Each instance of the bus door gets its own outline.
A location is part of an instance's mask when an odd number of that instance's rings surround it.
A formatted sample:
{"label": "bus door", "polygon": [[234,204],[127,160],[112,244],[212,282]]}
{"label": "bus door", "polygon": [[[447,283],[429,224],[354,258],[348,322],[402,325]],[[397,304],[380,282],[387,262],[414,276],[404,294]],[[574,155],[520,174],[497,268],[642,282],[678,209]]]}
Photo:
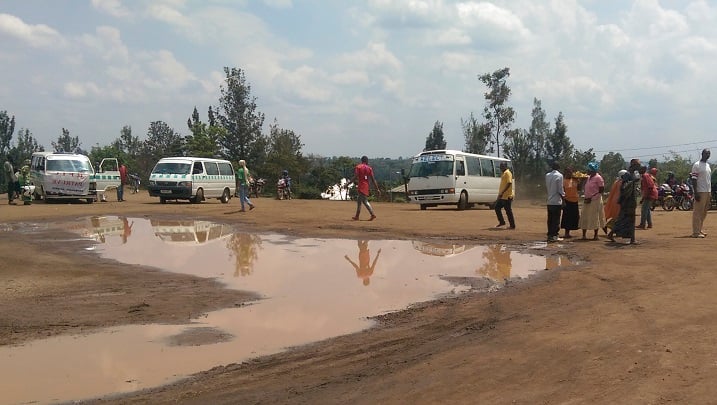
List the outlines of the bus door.
{"label": "bus door", "polygon": [[466,174],[466,164],[464,156],[455,156],[455,188],[456,193],[460,193],[460,190],[468,188],[467,187],[468,180]]}

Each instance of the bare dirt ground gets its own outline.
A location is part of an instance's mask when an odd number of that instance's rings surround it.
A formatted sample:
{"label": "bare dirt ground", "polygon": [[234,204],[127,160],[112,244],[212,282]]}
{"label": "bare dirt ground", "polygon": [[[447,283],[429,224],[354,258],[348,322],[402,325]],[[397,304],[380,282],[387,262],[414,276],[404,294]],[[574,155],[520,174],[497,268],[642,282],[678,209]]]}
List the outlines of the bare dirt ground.
{"label": "bare dirt ground", "polygon": [[[386,403],[613,404],[714,403],[717,393],[717,280],[713,257],[717,244],[717,211],[710,212],[706,221],[707,239],[689,239],[691,212],[666,212],[655,210],[655,229],[638,231],[639,246],[611,244],[601,235],[598,241],[569,240],[547,247],[546,252],[573,255],[581,259],[577,267],[547,272],[528,282],[512,283],[495,293],[470,293],[455,299],[444,299],[380,317],[379,326],[361,333],[324,341],[284,353],[208,370],[182,382],[124,396],[87,401],[101,403],[187,403],[191,404],[282,403]],[[409,204],[374,203],[378,220],[353,222],[354,202],[256,199],[257,209],[240,214],[236,198],[227,205],[212,200],[201,204],[160,204],[145,193],[126,195],[128,201],[88,204],[37,204],[11,207],[0,195],[0,345],[15,345],[52,335],[83,333],[110,325],[159,322],[178,323],[205,311],[241,304],[250,295],[224,289],[212,281],[124,265],[35,240],[22,231],[25,223],[39,223],[94,215],[159,216],[210,219],[260,231],[274,231],[302,236],[385,239],[441,238],[471,243],[496,242],[516,245],[545,240],[546,210],[544,204],[517,200],[515,210],[517,230],[494,230],[495,214],[484,207],[460,212],[448,207],[422,211]]]}

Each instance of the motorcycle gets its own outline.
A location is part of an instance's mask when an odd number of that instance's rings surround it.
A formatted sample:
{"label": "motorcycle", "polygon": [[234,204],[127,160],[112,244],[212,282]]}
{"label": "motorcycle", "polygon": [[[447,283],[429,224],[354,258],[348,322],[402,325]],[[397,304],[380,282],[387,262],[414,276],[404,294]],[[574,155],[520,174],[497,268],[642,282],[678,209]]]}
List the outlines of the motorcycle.
{"label": "motorcycle", "polygon": [[284,178],[280,178],[277,183],[277,199],[282,200],[288,200],[292,198],[288,180]]}
{"label": "motorcycle", "polygon": [[252,196],[252,195],[256,198],[258,198],[260,194],[261,194],[263,193],[263,189],[266,183],[266,180],[262,178],[257,179],[251,178],[250,182],[249,183],[249,195]]}
{"label": "motorcycle", "polygon": [[691,210],[694,204],[694,194],[690,186],[686,184],[682,184],[680,185],[676,185],[673,190],[673,199],[672,204],[673,208],[677,208],[678,210],[687,211]]}
{"label": "motorcycle", "polygon": [[670,211],[674,210],[675,206],[672,188],[666,183],[661,185],[658,189],[658,198],[652,202],[651,210],[654,210],[657,206],[661,206],[663,210]]}

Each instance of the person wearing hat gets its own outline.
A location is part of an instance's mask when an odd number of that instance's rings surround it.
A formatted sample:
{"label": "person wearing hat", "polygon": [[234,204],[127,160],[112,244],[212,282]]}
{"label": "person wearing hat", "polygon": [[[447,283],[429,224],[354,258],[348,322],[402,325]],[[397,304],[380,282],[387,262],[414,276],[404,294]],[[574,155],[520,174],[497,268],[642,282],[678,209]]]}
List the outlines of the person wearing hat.
{"label": "person wearing hat", "polygon": [[599,166],[597,162],[590,162],[587,166],[588,179],[586,181],[584,188],[584,200],[583,209],[580,218],[580,227],[582,231],[582,240],[587,240],[587,230],[592,229],[594,232],[592,240],[598,240],[598,230],[605,227],[604,208],[602,198],[602,194],[604,191],[604,181],[602,177],[598,172]]}
{"label": "person wearing hat", "polygon": [[614,237],[629,238],[631,244],[636,244],[635,235],[635,213],[637,204],[638,186],[640,179],[639,175],[634,175],[641,165],[639,159],[631,159],[630,166],[622,176],[619,196],[618,201],[620,208],[618,215],[613,227],[607,236],[610,241],[615,241]]}
{"label": "person wearing hat", "polygon": [[641,166],[639,170],[641,178],[641,220],[638,229],[651,229],[653,224],[652,222],[651,209],[654,202],[658,196],[658,191],[654,180],[651,174],[647,172],[647,168],[645,166]]}

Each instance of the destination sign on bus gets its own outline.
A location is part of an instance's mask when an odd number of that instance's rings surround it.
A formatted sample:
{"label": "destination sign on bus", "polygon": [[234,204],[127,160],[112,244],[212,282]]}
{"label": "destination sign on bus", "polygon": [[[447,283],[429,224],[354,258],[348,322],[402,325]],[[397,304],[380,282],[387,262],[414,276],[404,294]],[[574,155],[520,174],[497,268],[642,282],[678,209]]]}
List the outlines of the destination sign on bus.
{"label": "destination sign on bus", "polygon": [[440,154],[442,155],[435,154],[431,154],[427,155],[422,155],[414,157],[413,163],[422,162],[426,162],[447,161],[454,161],[454,156],[452,155],[446,155]]}

